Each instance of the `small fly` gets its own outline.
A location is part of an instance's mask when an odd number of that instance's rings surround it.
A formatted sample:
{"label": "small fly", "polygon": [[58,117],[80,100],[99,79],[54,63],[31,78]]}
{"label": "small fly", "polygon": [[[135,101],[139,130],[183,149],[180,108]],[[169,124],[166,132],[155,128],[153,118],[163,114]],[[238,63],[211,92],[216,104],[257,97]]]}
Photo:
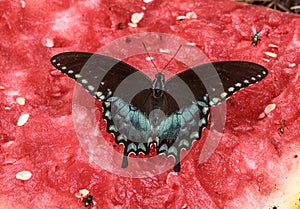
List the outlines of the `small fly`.
{"label": "small fly", "polygon": [[261,38],[261,37],[265,32],[265,30],[260,31],[256,31],[255,27],[253,26],[251,27],[252,31],[252,45],[255,46],[256,46]]}
{"label": "small fly", "polygon": [[280,127],[277,129],[279,133],[280,132],[282,134],[284,134],[284,129],[285,131],[286,124],[284,119],[283,118],[280,122]]}
{"label": "small fly", "polygon": [[83,206],[87,207],[91,206],[89,207],[93,207],[94,206],[93,197],[92,195],[88,195],[87,197],[83,199]]}

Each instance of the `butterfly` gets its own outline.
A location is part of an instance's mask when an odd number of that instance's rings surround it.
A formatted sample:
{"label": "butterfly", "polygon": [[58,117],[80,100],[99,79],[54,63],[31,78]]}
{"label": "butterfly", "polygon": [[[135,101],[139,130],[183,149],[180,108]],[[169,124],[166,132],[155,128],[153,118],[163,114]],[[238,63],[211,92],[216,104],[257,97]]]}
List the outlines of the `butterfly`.
{"label": "butterfly", "polygon": [[268,72],[266,68],[256,63],[241,61],[225,61],[209,63],[193,67],[177,74],[166,81],[163,72],[158,72],[153,80],[134,67],[120,60],[107,56],[84,52],[64,52],[51,57],[51,64],[60,71],[78,83],[96,99],[102,102],[103,111],[102,116],[107,124],[107,132],[113,133],[116,144],[124,144],[124,152],[122,164],[122,168],[128,167],[128,155],[133,152],[136,156],[140,153],[148,155],[153,144],[157,154],[163,154],[174,157],[174,171],[179,173],[180,169],[180,154],[182,149],[189,150],[194,142],[200,139],[204,128],[208,126],[210,113],[210,108],[219,104],[227,99],[236,92],[261,80],[267,76]]}

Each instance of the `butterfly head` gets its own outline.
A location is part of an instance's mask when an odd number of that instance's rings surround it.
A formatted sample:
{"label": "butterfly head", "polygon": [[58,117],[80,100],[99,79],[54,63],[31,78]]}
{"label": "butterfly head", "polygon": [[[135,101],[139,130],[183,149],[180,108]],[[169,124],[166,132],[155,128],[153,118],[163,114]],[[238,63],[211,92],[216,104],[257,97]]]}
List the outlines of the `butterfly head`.
{"label": "butterfly head", "polygon": [[155,79],[153,81],[152,85],[153,93],[154,97],[159,98],[157,97],[161,97],[165,88],[165,78],[163,74],[162,73],[158,73],[155,75]]}

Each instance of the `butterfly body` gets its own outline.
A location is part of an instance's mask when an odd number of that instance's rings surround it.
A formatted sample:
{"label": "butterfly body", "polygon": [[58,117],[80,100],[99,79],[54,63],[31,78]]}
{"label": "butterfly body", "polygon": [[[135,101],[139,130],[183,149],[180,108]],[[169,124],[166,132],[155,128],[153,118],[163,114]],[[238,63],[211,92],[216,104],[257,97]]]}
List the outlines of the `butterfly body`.
{"label": "butterfly body", "polygon": [[50,62],[58,69],[80,84],[93,96],[102,102],[103,110],[102,117],[107,121],[107,132],[113,133],[116,144],[124,144],[124,154],[122,168],[128,167],[128,154],[133,153],[137,156],[140,152],[146,155],[150,153],[151,145],[155,145],[156,153],[174,157],[175,161],[174,168],[176,172],[180,171],[180,153],[182,149],[190,150],[193,142],[201,138],[202,130],[207,127],[210,113],[210,108],[219,104],[224,101],[237,91],[261,80],[267,75],[267,69],[255,63],[238,61],[230,61],[218,62],[197,66],[182,72],[166,80],[163,73],[157,73],[153,81],[140,71],[122,61],[102,55],[82,52],[68,52],[55,55]]}

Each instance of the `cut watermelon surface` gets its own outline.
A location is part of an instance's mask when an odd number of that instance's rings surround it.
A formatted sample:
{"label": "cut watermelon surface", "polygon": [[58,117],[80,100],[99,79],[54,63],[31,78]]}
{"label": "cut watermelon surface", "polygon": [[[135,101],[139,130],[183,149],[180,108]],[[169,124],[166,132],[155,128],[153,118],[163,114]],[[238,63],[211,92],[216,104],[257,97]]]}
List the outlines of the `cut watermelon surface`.
{"label": "cut watermelon surface", "polygon": [[[255,208],[268,209],[272,208],[285,209],[300,208],[300,107],[300,79],[298,75],[300,60],[300,15],[286,14],[260,7],[225,0],[207,1],[181,1],[177,0],[165,1],[158,0],[148,1],[100,1],[95,0],[67,1],[52,0],[44,1],[24,0],[18,1],[0,1],[0,25],[1,31],[0,54],[0,166],[0,208],[54,208],[83,208],[84,197],[78,195],[79,190],[86,196],[86,189],[92,195],[96,208],[153,208],[250,209]],[[155,32],[171,34],[190,41],[191,47],[198,47],[210,61],[235,60],[251,61],[267,67],[269,75],[262,81],[237,93],[226,102],[226,121],[224,131],[216,133],[221,138],[216,148],[208,158],[204,160],[199,156],[205,147],[206,138],[212,129],[206,129],[201,140],[196,142],[181,163],[181,172],[175,173],[172,169],[155,176],[139,178],[126,177],[107,171],[92,161],[81,145],[76,134],[72,114],[72,102],[75,83],[55,69],[49,62],[50,58],[56,54],[68,51],[80,51],[95,52],[101,47],[119,38],[142,32]],[[266,30],[256,46],[251,45],[252,25],[257,31]],[[113,142],[113,137],[105,131],[105,121],[99,119],[102,134],[106,141]],[[144,60],[132,58],[132,64],[139,67],[146,63],[151,68],[151,63]],[[82,118],[88,117],[91,111],[86,107],[81,107]],[[116,150],[122,150],[122,146],[111,143]],[[176,73],[184,69],[179,67],[172,70]],[[81,129],[88,129],[88,125],[83,123]],[[156,63],[163,66],[166,60]],[[161,158],[171,162],[171,158]],[[174,61],[172,67],[176,66]]]}

